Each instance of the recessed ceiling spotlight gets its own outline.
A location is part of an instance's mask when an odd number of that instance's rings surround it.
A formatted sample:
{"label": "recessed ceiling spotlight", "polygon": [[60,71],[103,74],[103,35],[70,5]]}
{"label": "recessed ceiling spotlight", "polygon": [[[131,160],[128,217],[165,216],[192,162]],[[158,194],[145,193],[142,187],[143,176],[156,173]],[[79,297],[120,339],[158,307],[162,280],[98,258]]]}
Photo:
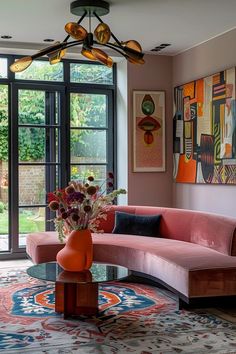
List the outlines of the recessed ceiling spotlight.
{"label": "recessed ceiling spotlight", "polygon": [[9,35],[2,35],[1,38],[4,39],[11,39],[13,37]]}
{"label": "recessed ceiling spotlight", "polygon": [[172,44],[166,43],[164,43],[160,45],[160,47],[164,47],[163,48],[171,45]]}
{"label": "recessed ceiling spotlight", "polygon": [[42,41],[46,42],[54,42],[56,40],[49,38],[47,38]]}
{"label": "recessed ceiling spotlight", "polygon": [[170,44],[164,43],[160,45],[155,47],[156,48],[151,49],[151,51],[156,51],[157,52],[162,50],[168,46],[172,45]]}

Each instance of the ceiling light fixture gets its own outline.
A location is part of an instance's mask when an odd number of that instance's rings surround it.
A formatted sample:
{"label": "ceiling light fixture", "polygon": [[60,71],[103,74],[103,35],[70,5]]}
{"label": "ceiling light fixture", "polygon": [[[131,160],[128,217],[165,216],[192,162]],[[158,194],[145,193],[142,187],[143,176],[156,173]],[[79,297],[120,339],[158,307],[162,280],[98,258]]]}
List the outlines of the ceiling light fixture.
{"label": "ceiling light fixture", "polygon": [[[78,22],[70,22],[65,25],[65,30],[68,34],[62,42],[57,42],[53,45],[44,49],[33,55],[21,58],[17,60],[9,67],[12,72],[20,72],[29,67],[33,60],[41,57],[47,54],[50,64],[55,64],[61,61],[66,53],[66,49],[74,46],[81,45],[82,47],[81,54],[92,61],[97,61],[111,68],[114,60],[104,51],[96,47],[99,46],[107,47],[117,52],[126,58],[130,63],[139,64],[144,64],[142,49],[139,43],[135,40],[121,41],[112,33],[108,25],[102,21],[100,17],[109,13],[110,6],[108,2],[101,0],[77,0],[72,2],[70,8],[72,14],[81,16]],[[99,22],[93,33],[91,30],[91,17],[95,17]],[[86,16],[89,20],[89,29],[87,30],[80,24]],[[111,37],[114,41],[114,43],[109,42]],[[74,40],[70,41],[71,36]]]}

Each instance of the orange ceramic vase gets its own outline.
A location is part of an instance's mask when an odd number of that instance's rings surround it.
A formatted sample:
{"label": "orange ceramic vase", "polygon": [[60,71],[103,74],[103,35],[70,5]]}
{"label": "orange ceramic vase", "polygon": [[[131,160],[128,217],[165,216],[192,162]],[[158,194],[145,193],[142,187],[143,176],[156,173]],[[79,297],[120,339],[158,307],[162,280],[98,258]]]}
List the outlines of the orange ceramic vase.
{"label": "orange ceramic vase", "polygon": [[66,243],[64,248],[57,253],[57,262],[64,270],[68,271],[77,272],[85,270],[90,268],[92,264],[93,254],[93,247],[92,242],[91,231],[87,229],[83,230],[75,230],[71,232]]}

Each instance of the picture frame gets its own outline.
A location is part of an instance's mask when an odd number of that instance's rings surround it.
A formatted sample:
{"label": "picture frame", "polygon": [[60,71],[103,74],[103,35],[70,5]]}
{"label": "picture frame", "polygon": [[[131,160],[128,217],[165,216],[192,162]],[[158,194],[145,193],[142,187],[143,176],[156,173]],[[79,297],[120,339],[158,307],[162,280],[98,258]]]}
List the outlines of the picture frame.
{"label": "picture frame", "polygon": [[173,161],[174,165],[173,172],[174,182],[179,183],[204,184],[211,185],[236,185],[236,124],[235,111],[236,89],[236,68],[232,67],[175,87],[174,94],[174,106],[175,108],[173,120]]}
{"label": "picture frame", "polygon": [[133,172],[164,172],[166,167],[165,158],[165,91],[135,91],[133,93]]}

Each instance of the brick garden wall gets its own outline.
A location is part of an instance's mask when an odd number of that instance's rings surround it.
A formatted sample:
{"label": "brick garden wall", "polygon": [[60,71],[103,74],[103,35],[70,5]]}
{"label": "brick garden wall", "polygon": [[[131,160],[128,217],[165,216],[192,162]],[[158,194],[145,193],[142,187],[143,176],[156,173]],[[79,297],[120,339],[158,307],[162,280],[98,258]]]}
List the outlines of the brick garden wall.
{"label": "brick garden wall", "polygon": [[44,167],[40,166],[20,166],[19,171],[19,188],[20,194],[19,198],[20,204],[40,204],[45,203],[45,191],[44,187],[45,183],[45,175],[44,171],[45,171]]}
{"label": "brick garden wall", "polygon": [[[45,203],[45,197],[44,182],[45,184],[44,168],[41,166],[19,166],[19,186],[20,194],[19,198],[20,204],[40,204]],[[6,162],[0,162],[0,201],[7,203],[8,201],[8,186],[6,182],[8,167]]]}

